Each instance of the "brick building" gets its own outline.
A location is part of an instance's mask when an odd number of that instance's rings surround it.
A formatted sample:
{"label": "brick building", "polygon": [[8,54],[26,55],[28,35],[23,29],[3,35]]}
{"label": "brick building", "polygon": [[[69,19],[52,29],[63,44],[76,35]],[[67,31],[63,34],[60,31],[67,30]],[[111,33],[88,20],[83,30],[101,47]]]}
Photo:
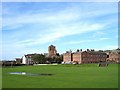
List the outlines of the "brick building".
{"label": "brick building", "polygon": [[74,52],[72,55],[73,58],[72,59],[73,61],[71,62],[78,63],[82,63],[82,52]]}
{"label": "brick building", "polygon": [[71,62],[70,61],[73,63],[80,63],[78,64],[83,63],[92,63],[105,62],[107,58],[107,54],[103,52],[90,50],[86,50],[88,51],[79,51],[72,53],[64,53],[63,56],[63,61],[65,62],[69,62],[67,61]]}
{"label": "brick building", "polygon": [[68,52],[67,50],[67,52],[63,54],[63,59],[64,63],[71,63],[73,61],[72,56],[72,52]]}
{"label": "brick building", "polygon": [[81,63],[93,63],[106,62],[107,56],[107,54],[103,52],[97,51],[86,51],[82,52],[82,53],[81,57],[82,55],[81,59],[82,57]]}
{"label": "brick building", "polygon": [[110,61],[119,63],[120,61],[120,49],[115,49],[117,50],[112,50],[112,51],[108,53],[109,57],[107,60]]}

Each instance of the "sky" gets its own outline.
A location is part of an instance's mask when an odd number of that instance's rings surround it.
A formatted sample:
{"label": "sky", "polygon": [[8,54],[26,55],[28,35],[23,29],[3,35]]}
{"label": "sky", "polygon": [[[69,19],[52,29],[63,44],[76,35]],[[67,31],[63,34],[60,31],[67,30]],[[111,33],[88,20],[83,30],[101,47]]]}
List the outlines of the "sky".
{"label": "sky", "polygon": [[48,45],[52,45],[56,46],[57,52],[61,54],[71,49],[74,53],[77,49],[81,49],[86,50],[86,49],[105,50],[110,50],[118,48],[118,3],[116,2],[3,2],[2,5],[2,42],[0,42],[1,45],[0,50],[2,50],[2,56],[0,56],[0,59],[5,60],[14,60],[14,59],[19,57],[21,58],[24,54],[37,53],[48,53]]}

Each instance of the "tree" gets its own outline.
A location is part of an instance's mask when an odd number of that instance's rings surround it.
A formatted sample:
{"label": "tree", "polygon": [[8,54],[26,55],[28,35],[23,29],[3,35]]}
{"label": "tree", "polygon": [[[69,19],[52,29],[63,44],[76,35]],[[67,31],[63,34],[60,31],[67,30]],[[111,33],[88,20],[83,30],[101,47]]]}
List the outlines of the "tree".
{"label": "tree", "polygon": [[52,58],[50,57],[45,57],[44,63],[47,63],[48,64],[52,62]]}
{"label": "tree", "polygon": [[43,54],[34,54],[36,55],[32,55],[34,56],[32,57],[34,62],[37,63],[44,63],[45,57]]}
{"label": "tree", "polygon": [[63,55],[59,55],[59,56],[55,58],[55,62],[57,63],[61,63],[63,60]]}
{"label": "tree", "polygon": [[80,52],[79,48],[78,50],[77,48],[77,52]]}

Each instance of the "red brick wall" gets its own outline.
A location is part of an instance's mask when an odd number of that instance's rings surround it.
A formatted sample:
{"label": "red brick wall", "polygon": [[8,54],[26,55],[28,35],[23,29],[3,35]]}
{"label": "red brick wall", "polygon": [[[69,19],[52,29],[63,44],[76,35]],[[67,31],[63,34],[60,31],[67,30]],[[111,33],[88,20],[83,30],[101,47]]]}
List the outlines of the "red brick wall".
{"label": "red brick wall", "polygon": [[101,61],[104,61],[102,62],[106,61],[107,57],[107,54],[103,53],[95,52],[83,52],[82,55],[82,59],[83,63],[97,63]]}
{"label": "red brick wall", "polygon": [[64,53],[63,56],[63,61],[66,62],[71,62],[72,60],[72,53]]}
{"label": "red brick wall", "polygon": [[81,52],[75,52],[77,53],[73,53],[73,62],[76,62],[81,63],[81,57],[82,59],[81,54]]}
{"label": "red brick wall", "polygon": [[81,63],[97,63],[103,61],[101,62],[105,62],[107,58],[107,54],[103,52],[96,52],[88,51],[90,52],[85,51],[83,52],[76,52],[72,54],[73,53],[65,53],[63,54],[63,58],[64,62],[69,62],[69,61]]}

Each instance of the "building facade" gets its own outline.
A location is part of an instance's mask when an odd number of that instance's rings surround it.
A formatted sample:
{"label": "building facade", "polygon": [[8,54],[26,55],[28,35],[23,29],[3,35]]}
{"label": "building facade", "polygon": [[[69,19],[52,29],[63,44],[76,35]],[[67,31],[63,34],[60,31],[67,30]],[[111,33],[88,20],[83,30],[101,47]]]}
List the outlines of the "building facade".
{"label": "building facade", "polygon": [[107,54],[103,52],[95,51],[79,51],[81,52],[67,53],[63,54],[63,61],[66,62],[79,63],[77,64],[86,63],[93,63],[106,62],[107,56]]}
{"label": "building facade", "polygon": [[74,52],[72,55],[73,59],[72,57],[73,61],[71,62],[78,63],[82,63],[82,52]]}
{"label": "building facade", "polygon": [[63,62],[66,63],[71,63],[73,60],[72,56],[72,52],[67,52],[63,54]]}
{"label": "building facade", "polygon": [[107,60],[112,62],[116,62],[119,63],[120,61],[120,49],[115,49],[117,50],[114,50],[110,52],[109,52],[108,56],[109,54],[109,58]]}
{"label": "building facade", "polygon": [[82,61],[81,63],[93,63],[106,62],[107,56],[107,54],[103,52],[97,51],[86,51],[82,52],[82,56],[81,54],[82,58],[81,62]]}
{"label": "building facade", "polygon": [[35,55],[36,55],[36,53],[34,54],[28,54],[23,56],[22,59],[22,64],[28,64],[29,65],[34,64],[34,61],[32,57]]}

